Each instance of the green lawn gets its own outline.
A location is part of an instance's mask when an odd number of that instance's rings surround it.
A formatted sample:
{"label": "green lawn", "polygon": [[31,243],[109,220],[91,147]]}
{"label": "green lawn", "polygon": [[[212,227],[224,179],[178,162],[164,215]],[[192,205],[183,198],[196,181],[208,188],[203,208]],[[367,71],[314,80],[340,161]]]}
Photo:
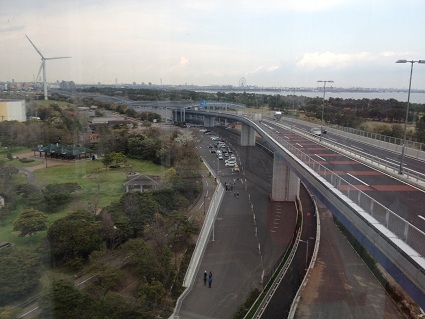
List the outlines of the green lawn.
{"label": "green lawn", "polygon": [[[105,170],[103,164],[99,161],[94,161],[83,160],[75,161],[72,165],[62,166],[53,166],[41,169],[34,172],[36,176],[35,184],[40,187],[53,183],[64,183],[73,182],[77,183],[81,186],[81,190],[75,194],[73,201],[55,213],[44,212],[48,214],[50,224],[66,215],[68,213],[79,208],[87,208],[90,202],[92,207],[102,208],[118,200],[124,194],[124,188],[123,184],[126,179],[126,173],[130,167],[125,167]],[[16,246],[23,247],[30,249],[36,249],[46,235],[46,232],[41,232],[29,237],[20,238],[18,234],[13,232],[13,221],[17,218],[24,207],[21,206],[16,209],[4,222],[0,224],[0,241],[6,241],[13,242]],[[154,164],[150,162],[144,162],[133,160],[128,160],[128,165],[130,165],[135,172],[154,175],[162,175],[165,170],[162,166]],[[22,176],[17,177],[21,180]]]}

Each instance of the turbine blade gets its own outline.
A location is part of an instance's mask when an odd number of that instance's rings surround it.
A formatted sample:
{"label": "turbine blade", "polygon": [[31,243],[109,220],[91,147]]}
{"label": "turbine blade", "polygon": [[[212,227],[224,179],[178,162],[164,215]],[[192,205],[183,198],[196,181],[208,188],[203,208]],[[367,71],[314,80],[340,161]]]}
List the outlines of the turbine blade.
{"label": "turbine blade", "polygon": [[50,60],[59,59],[72,58],[70,57],[51,57],[49,58],[45,58],[45,60]]}
{"label": "turbine blade", "polygon": [[40,65],[40,66],[36,79],[37,83],[39,80],[40,74],[43,68],[43,63],[44,65],[43,61]]}
{"label": "turbine blade", "polygon": [[43,60],[44,58],[44,56],[42,54],[33,43],[27,35],[24,36],[26,36],[28,40],[32,45],[38,53],[42,58]]}

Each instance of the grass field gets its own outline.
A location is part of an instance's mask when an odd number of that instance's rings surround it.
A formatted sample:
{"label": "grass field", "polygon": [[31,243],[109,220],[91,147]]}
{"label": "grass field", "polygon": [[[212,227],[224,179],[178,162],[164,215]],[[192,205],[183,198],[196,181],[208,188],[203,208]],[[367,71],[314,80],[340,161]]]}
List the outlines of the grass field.
{"label": "grass field", "polygon": [[[100,161],[93,161],[83,160],[81,161],[76,161],[64,166],[53,166],[34,171],[36,178],[34,184],[40,187],[53,183],[77,183],[81,186],[81,190],[74,195],[74,200],[57,212],[54,213],[44,212],[48,214],[50,224],[63,217],[70,212],[80,208],[87,209],[90,202],[92,208],[101,208],[107,206],[113,202],[118,200],[125,192],[123,184],[126,179],[126,174],[130,167],[137,173],[141,173],[153,175],[162,175],[165,170],[162,166],[154,164],[150,162],[143,162],[129,159],[127,167],[106,170]],[[6,241],[14,243],[18,247],[30,249],[36,249],[46,235],[46,231],[37,233],[31,237],[19,237],[18,234],[13,232],[13,221],[18,217],[20,212],[25,208],[21,205],[6,219],[0,225],[0,241]],[[21,182],[25,182],[23,175],[15,177]]]}

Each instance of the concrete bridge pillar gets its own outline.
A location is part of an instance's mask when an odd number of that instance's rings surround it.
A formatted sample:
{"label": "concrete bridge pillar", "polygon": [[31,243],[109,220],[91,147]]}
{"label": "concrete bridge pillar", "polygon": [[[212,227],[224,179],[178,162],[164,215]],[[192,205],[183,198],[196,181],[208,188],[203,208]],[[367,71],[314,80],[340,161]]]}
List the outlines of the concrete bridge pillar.
{"label": "concrete bridge pillar", "polygon": [[292,171],[290,169],[279,154],[275,153],[274,155],[273,168],[272,190],[271,199],[274,201],[295,201],[299,195],[300,181],[297,175]]}
{"label": "concrete bridge pillar", "polygon": [[241,146],[255,146],[255,131],[252,127],[242,124],[241,129]]}
{"label": "concrete bridge pillar", "polygon": [[214,125],[215,117],[209,116],[204,116],[204,127],[213,127]]}

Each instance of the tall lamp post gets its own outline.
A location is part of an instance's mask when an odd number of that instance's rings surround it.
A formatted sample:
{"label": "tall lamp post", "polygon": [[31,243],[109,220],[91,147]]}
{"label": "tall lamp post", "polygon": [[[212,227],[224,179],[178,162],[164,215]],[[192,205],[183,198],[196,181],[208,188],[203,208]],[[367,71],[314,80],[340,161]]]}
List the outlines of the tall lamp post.
{"label": "tall lamp post", "polygon": [[414,63],[418,63],[425,64],[425,60],[415,60],[417,61],[411,60],[397,60],[396,63],[409,63],[411,64],[410,77],[409,83],[408,96],[406,112],[405,120],[404,133],[403,140],[401,157],[399,169],[399,175],[403,174],[403,161],[405,152],[405,148],[407,132],[408,115],[410,103],[411,82],[412,80],[413,65]]}
{"label": "tall lamp post", "polygon": [[295,108],[295,88],[289,88],[293,91],[292,102],[292,112],[291,129],[292,129],[294,124]]}
{"label": "tall lamp post", "polygon": [[320,131],[321,129],[320,139],[320,141],[323,133],[323,129],[324,113],[325,96],[326,88],[326,83],[332,83],[335,81],[329,80],[318,80],[317,82],[323,83],[323,102],[322,107],[321,120],[321,124]]}

